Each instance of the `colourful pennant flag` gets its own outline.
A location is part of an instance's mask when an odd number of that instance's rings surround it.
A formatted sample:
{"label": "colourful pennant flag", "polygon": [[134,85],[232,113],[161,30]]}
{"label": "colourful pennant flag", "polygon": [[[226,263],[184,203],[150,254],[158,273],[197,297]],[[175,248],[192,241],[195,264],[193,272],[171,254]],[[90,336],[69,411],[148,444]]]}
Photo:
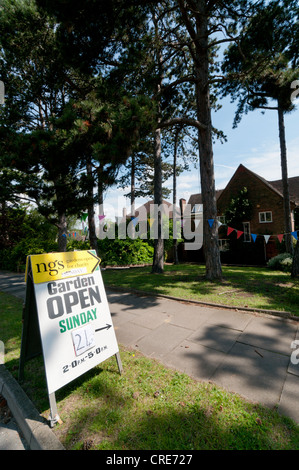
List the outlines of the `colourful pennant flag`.
{"label": "colourful pennant flag", "polygon": [[214,222],[214,219],[208,219],[209,226],[212,227]]}
{"label": "colourful pennant flag", "polygon": [[238,230],[237,230],[237,239],[241,237],[240,236],[245,232]]}
{"label": "colourful pennant flag", "polygon": [[88,213],[83,213],[81,216],[81,221],[85,221],[88,215]]}
{"label": "colourful pennant flag", "polygon": [[255,234],[251,234],[251,236],[254,242],[256,241],[257,235]]}
{"label": "colourful pennant flag", "polygon": [[282,243],[282,242],[284,235],[283,234],[279,234],[278,236],[277,234],[277,237],[280,243]]}
{"label": "colourful pennant flag", "polygon": [[297,231],[293,231],[295,232],[291,232],[292,236],[297,240],[298,240],[298,236]]}
{"label": "colourful pennant flag", "polygon": [[104,215],[99,215],[98,217],[101,222],[106,216]]}
{"label": "colourful pennant flag", "polygon": [[235,230],[233,228],[229,227],[228,226],[227,235],[229,235]]}
{"label": "colourful pennant flag", "polygon": [[264,235],[264,237],[266,244],[267,244],[271,236],[272,235]]}

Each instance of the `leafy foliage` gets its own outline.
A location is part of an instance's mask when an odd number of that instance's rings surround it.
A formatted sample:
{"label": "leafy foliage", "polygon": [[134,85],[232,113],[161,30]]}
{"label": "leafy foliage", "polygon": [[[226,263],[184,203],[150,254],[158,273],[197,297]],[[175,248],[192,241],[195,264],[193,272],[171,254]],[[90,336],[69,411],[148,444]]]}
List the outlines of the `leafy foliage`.
{"label": "leafy foliage", "polygon": [[252,205],[248,196],[248,191],[245,186],[236,196],[232,198],[228,207],[225,212],[225,219],[228,225],[232,225],[236,228],[242,228],[242,222],[246,221],[251,220]]}
{"label": "leafy foliage", "polygon": [[99,255],[102,260],[102,266],[123,266],[143,264],[148,264],[152,262],[153,252],[153,248],[147,243],[140,239],[130,239],[128,238],[124,240],[120,239],[111,240],[111,239],[106,238],[98,241],[98,245]]}
{"label": "leafy foliage", "polygon": [[279,270],[288,272],[292,272],[291,271],[293,260],[290,254],[288,253],[282,253],[272,258],[268,261],[267,266],[271,269],[275,270]]}

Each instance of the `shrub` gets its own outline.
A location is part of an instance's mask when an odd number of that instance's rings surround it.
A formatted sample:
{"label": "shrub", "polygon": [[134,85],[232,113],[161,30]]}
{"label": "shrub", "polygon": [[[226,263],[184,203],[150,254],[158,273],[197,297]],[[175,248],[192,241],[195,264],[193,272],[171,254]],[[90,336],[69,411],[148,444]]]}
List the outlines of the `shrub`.
{"label": "shrub", "polygon": [[267,265],[270,269],[290,272],[292,267],[292,256],[288,253],[282,253],[272,258],[268,261]]}
{"label": "shrub", "polygon": [[152,263],[154,248],[140,238],[132,239],[128,238],[124,240],[120,239],[110,239],[106,238],[104,239],[98,240],[99,257],[101,258],[103,266],[121,266]]}
{"label": "shrub", "polygon": [[58,245],[55,241],[43,240],[36,238],[38,239],[24,239],[18,242],[14,247],[1,250],[0,253],[0,268],[13,271],[24,271],[26,264],[26,259],[28,255],[46,253],[58,250]]}
{"label": "shrub", "polygon": [[82,250],[89,250],[90,248],[90,244],[89,240],[84,241],[82,240],[78,240],[72,239],[67,242],[67,251]]}

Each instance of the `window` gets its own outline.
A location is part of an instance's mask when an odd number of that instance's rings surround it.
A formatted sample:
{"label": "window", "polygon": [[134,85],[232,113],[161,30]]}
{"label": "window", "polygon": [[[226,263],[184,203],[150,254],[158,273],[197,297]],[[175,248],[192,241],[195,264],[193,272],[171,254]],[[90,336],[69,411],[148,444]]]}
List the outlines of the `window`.
{"label": "window", "polygon": [[219,221],[221,224],[225,224],[226,223],[225,218],[225,216],[217,216],[218,223]]}
{"label": "window", "polygon": [[203,205],[201,204],[195,204],[192,209],[191,211],[192,213],[196,213],[203,212]]}
{"label": "window", "polygon": [[262,223],[267,223],[272,222],[272,212],[270,211],[266,211],[268,212],[259,212],[259,222]]}
{"label": "window", "polygon": [[250,222],[244,222],[243,225],[243,232],[244,242],[251,242],[251,237],[250,226]]}
{"label": "window", "polygon": [[229,249],[229,240],[225,239],[218,239],[219,247],[220,251],[228,251]]}

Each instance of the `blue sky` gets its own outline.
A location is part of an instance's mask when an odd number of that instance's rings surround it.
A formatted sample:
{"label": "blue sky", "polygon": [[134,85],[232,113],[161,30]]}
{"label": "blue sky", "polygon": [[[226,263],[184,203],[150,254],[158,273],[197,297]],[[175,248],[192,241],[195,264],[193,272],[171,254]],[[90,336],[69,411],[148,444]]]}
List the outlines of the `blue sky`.
{"label": "blue sky", "polygon": [[[276,111],[268,110],[263,114],[257,110],[244,115],[241,122],[236,129],[232,128],[235,113],[236,105],[230,103],[230,99],[221,100],[222,109],[213,115],[213,125],[224,132],[227,137],[227,142],[223,144],[219,142],[214,144],[214,158],[216,189],[221,189],[225,187],[240,163],[269,181],[281,179],[280,153],[278,123],[278,116]],[[286,136],[288,156],[288,177],[299,176],[299,107],[297,103],[297,109],[285,117]],[[178,176],[177,187],[177,199],[183,198],[188,200],[191,195],[201,192],[199,170],[194,168]],[[122,207],[126,206],[129,210],[129,200],[123,197],[124,191],[113,187],[105,195],[104,207],[106,216],[113,219],[113,214],[121,215]],[[139,198],[136,202],[136,207],[144,203],[145,199]],[[171,179],[164,184],[172,189],[172,183]],[[172,193],[168,200],[172,203]]]}

